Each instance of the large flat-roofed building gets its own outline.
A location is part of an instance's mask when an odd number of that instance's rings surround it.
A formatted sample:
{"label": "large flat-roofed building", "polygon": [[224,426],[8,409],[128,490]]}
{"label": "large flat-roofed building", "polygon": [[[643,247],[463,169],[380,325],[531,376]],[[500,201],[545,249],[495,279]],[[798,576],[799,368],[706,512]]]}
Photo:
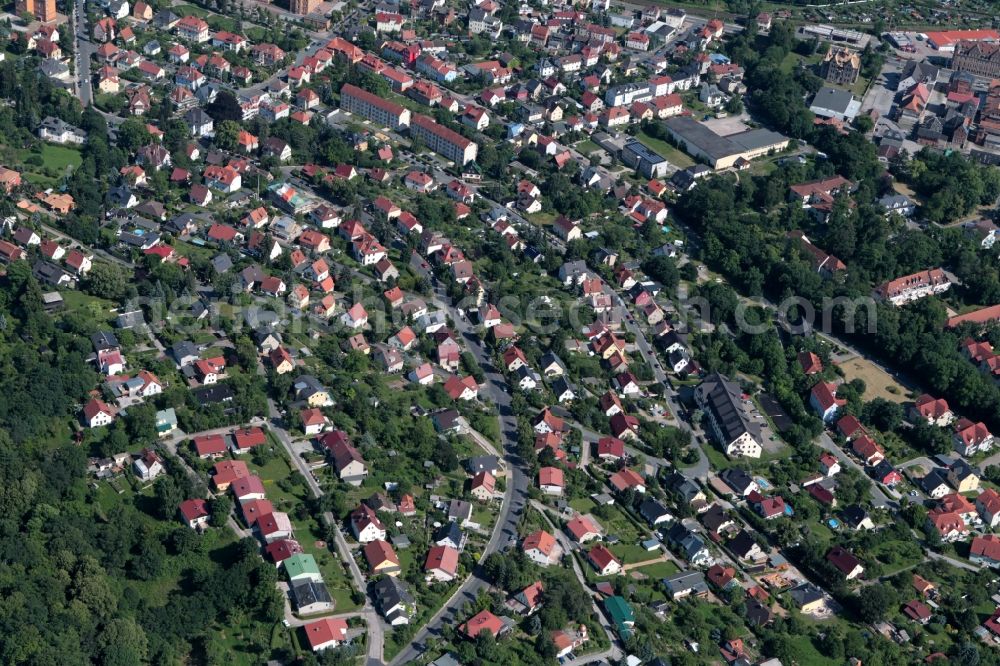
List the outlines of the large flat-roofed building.
{"label": "large flat-roofed building", "polygon": [[413,114],[410,124],[410,133],[412,137],[418,138],[426,144],[431,150],[460,165],[464,165],[475,160],[477,156],[478,146],[475,142],[421,114]]}
{"label": "large flat-roofed building", "polygon": [[647,178],[661,178],[666,175],[670,165],[666,159],[636,139],[629,139],[624,145],[621,151],[621,160],[625,165],[637,170],[642,175]]}
{"label": "large flat-roofed building", "polygon": [[361,115],[370,120],[381,125],[395,129],[409,125],[411,120],[411,112],[403,106],[387,100],[351,84],[345,84],[341,90],[341,108],[355,114]]}
{"label": "large flat-roofed building", "polygon": [[933,48],[943,53],[953,53],[958,43],[964,41],[1000,41],[1000,32],[993,30],[953,30],[949,31],[939,31],[926,33],[928,44]]}
{"label": "large flat-roofed building", "polygon": [[861,102],[853,97],[851,91],[832,87],[824,87],[816,93],[809,108],[815,115],[825,118],[834,118],[841,121],[850,122],[856,117],[861,107]]}
{"label": "large flat-roofed building", "polygon": [[1000,75],[1000,42],[970,41],[961,41],[955,46],[951,66],[954,71],[967,73],[986,78],[994,78]]}
{"label": "large flat-roofed building", "polygon": [[805,25],[799,28],[798,35],[808,39],[815,38],[832,43],[849,44],[858,48],[863,48],[870,42],[872,37],[869,35],[858,31],[835,27],[830,25],[821,24],[819,25]]}
{"label": "large flat-roofed building", "polygon": [[765,129],[750,129],[727,136],[719,135],[703,124],[687,116],[679,116],[665,120],[664,125],[672,138],[681,148],[694,157],[704,160],[715,169],[724,169],[732,167],[741,160],[749,161],[786,148],[790,140],[781,134]]}

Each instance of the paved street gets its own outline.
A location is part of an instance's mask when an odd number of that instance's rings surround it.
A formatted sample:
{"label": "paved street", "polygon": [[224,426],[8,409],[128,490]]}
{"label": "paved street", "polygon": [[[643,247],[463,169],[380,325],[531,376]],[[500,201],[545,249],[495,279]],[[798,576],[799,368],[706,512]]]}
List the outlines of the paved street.
{"label": "paved street", "polygon": [[91,72],[91,59],[97,48],[88,35],[89,28],[86,15],[86,5],[85,0],[75,0],[73,7],[73,19],[76,32],[74,39],[74,59],[75,73],[74,86],[77,96],[85,107],[90,105],[93,96]]}
{"label": "paved street", "polygon": [[828,434],[824,431],[820,436],[818,443],[820,447],[828,451],[837,457],[842,466],[848,466],[860,472],[863,476],[871,481],[871,485],[872,501],[873,505],[879,508],[892,508],[897,504],[894,500],[898,499],[898,493],[894,494],[892,501],[887,495],[887,491],[881,485],[870,479],[862,466],[844,451],[832,440]]}
{"label": "paved street", "polygon": [[[274,401],[269,399],[268,403],[269,407],[270,429],[278,438],[294,465],[306,481],[314,497],[320,498],[324,493],[312,472],[301,456],[294,451],[292,441]],[[384,637],[384,628],[380,619],[367,597],[362,614],[368,626],[368,645],[367,666],[374,666],[383,663]],[[347,564],[355,587],[363,593],[366,589],[365,579],[350,551],[339,525],[339,520],[329,512],[322,514],[326,524],[334,527],[335,544],[339,558]]]}
{"label": "paved street", "polygon": [[610,290],[606,285],[605,290],[615,298],[621,311],[625,315],[623,319],[626,328],[634,335],[637,347],[644,360],[653,371],[655,377],[662,387],[664,400],[673,418],[672,423],[691,434],[692,443],[700,458],[694,465],[686,467],[678,467],[678,471],[689,478],[695,478],[706,481],[709,471],[709,462],[703,446],[708,445],[700,434],[694,430],[688,422],[681,418],[681,410],[678,393],[674,389],[656,354],[642,330],[628,311],[624,300],[617,291]]}
{"label": "paved street", "polygon": [[610,623],[598,601],[600,596],[590,590],[586,577],[577,559],[574,555],[573,545],[562,530],[557,527],[550,515],[551,509],[536,500],[532,500],[531,504],[542,516],[563,551],[564,559],[569,558],[575,575],[582,587],[590,593],[594,611],[611,644],[610,648],[599,653],[592,654],[566,662],[568,664],[583,664],[606,659],[619,660],[623,655],[621,646]]}
{"label": "paved street", "polygon": [[[486,402],[497,406],[500,429],[508,472],[506,491],[492,536],[482,554],[482,558],[500,550],[504,544],[517,535],[517,524],[525,508],[529,481],[523,462],[517,454],[517,420],[511,408],[511,395],[503,377],[492,364],[481,340],[467,319],[460,315],[447,298],[446,291],[440,284],[435,284],[435,296],[432,300],[435,305],[448,310],[458,332],[485,373],[486,379],[479,396]],[[414,662],[424,650],[429,636],[439,635],[443,625],[455,626],[464,619],[459,614],[464,604],[471,601],[490,585],[474,571],[445,604],[417,633],[408,645],[390,663],[400,665]]]}

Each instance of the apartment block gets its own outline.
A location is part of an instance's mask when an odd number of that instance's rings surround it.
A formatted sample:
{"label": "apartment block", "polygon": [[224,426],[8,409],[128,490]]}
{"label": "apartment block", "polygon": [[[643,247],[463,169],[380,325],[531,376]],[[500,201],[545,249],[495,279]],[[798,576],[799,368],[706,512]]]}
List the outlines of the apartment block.
{"label": "apartment block", "polygon": [[464,165],[475,160],[477,156],[478,145],[460,134],[448,128],[421,114],[414,114],[410,126],[410,135],[424,142],[431,150],[460,165]]}
{"label": "apartment block", "polygon": [[380,125],[396,129],[410,125],[412,112],[400,105],[389,101],[351,84],[345,84],[341,90],[341,108],[354,114],[360,115]]}

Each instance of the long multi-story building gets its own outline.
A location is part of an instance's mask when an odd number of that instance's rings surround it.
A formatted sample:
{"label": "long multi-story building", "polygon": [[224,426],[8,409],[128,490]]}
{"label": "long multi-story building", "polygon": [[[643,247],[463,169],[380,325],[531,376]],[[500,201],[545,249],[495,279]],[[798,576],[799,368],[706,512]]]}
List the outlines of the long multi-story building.
{"label": "long multi-story building", "polygon": [[478,152],[478,145],[457,132],[437,123],[429,117],[418,114],[413,114],[410,126],[410,133],[412,137],[418,138],[426,144],[431,150],[460,165],[464,165],[475,160]]}
{"label": "long multi-story building", "polygon": [[955,47],[952,63],[952,70],[959,72],[965,72],[991,79],[1000,76],[1000,43],[996,42],[972,41],[961,41]]}
{"label": "long multi-story building", "polygon": [[341,108],[352,113],[361,115],[378,124],[394,129],[409,126],[411,121],[411,112],[403,106],[387,100],[351,84],[345,84],[341,90]]}
{"label": "long multi-story building", "polygon": [[730,457],[740,457],[759,458],[762,453],[762,432],[759,423],[753,419],[743,401],[743,393],[741,387],[719,373],[712,373],[695,390],[695,400],[706,416],[709,428],[715,438]]}
{"label": "long multi-story building", "polygon": [[319,4],[319,0],[290,0],[289,8],[292,13],[299,15],[308,15],[315,11]]}
{"label": "long multi-story building", "polygon": [[949,289],[951,285],[951,281],[941,268],[935,268],[888,281],[878,286],[874,291],[875,298],[886,301],[897,306],[929,296],[941,293]]}
{"label": "long multi-story building", "polygon": [[28,14],[32,15],[40,21],[45,22],[54,21],[56,18],[56,5],[55,0],[16,0],[15,5],[15,14],[19,15]]}

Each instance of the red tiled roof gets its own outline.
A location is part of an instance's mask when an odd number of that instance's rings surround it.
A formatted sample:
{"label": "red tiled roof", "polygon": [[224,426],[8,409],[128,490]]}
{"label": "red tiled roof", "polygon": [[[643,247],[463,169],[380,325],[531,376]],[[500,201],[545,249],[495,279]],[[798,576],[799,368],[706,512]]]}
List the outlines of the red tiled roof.
{"label": "red tiled roof", "polygon": [[449,546],[436,546],[431,548],[425,561],[424,570],[428,571],[436,569],[440,569],[450,574],[454,575],[457,570],[459,554],[457,550]]}
{"label": "red tiled roof", "polygon": [[199,456],[214,455],[225,453],[227,447],[224,435],[216,434],[197,437],[193,439],[196,450]]}
{"label": "red tiled roof", "polygon": [[207,504],[204,499],[190,499],[183,502],[179,505],[179,509],[185,521],[190,522],[208,516]]}
{"label": "red tiled roof", "polygon": [[561,488],[565,486],[564,473],[560,468],[554,467],[542,467],[539,471],[538,475],[539,485],[544,486],[553,485]]}
{"label": "red tiled roof", "polygon": [[970,555],[985,557],[1000,562],[1000,536],[991,534],[981,536],[977,536],[972,540],[970,548]]}
{"label": "red tiled roof", "polygon": [[367,543],[363,548],[363,552],[367,563],[372,570],[386,562],[399,567],[399,560],[394,550],[388,542],[377,539]]}
{"label": "red tiled roof", "polygon": [[488,610],[483,610],[474,616],[464,624],[460,626],[460,630],[469,638],[475,639],[482,631],[488,631],[494,638],[497,637],[504,626],[502,620]]}
{"label": "red tiled roof", "polygon": [[556,540],[554,536],[543,530],[539,530],[526,536],[522,544],[522,549],[525,551],[537,549],[546,556],[550,555],[556,544]]}
{"label": "red tiled roof", "polygon": [[589,551],[588,558],[598,571],[603,571],[609,565],[614,562],[620,563],[617,557],[603,545],[597,545]]}
{"label": "red tiled roof", "polygon": [[346,640],[348,626],[346,620],[339,618],[324,618],[304,625],[304,630],[311,648],[315,650],[317,647],[322,646],[332,641],[342,641]]}

